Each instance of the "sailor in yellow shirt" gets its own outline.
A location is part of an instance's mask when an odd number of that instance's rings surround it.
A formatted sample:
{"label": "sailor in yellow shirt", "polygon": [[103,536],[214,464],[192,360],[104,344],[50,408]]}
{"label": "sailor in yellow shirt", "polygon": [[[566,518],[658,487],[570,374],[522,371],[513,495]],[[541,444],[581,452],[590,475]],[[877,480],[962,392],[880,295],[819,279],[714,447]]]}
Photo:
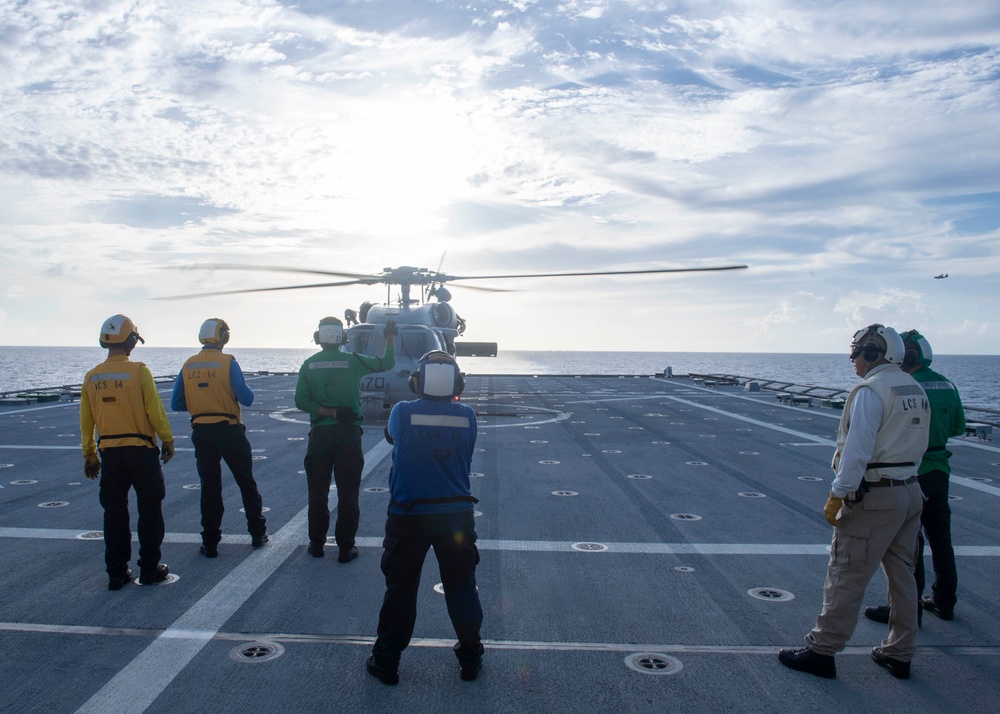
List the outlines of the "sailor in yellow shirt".
{"label": "sailor in yellow shirt", "polygon": [[[158,458],[167,463],[174,454],[173,435],[151,373],[143,363],[130,361],[128,357],[138,342],[144,342],[132,320],[122,314],[107,319],[101,328],[100,345],[108,350],[107,360],[88,372],[81,391],[80,421],[86,477],[94,480],[100,475],[100,502],[104,509],[105,560],[110,590],[118,590],[131,581],[131,536],[128,498],[129,488],[135,488],[138,511],[139,567],[141,585],[162,582],[169,574],[168,566],[159,562],[165,529],[161,506],[165,493],[164,477]],[[158,449],[157,435],[163,443]]]}

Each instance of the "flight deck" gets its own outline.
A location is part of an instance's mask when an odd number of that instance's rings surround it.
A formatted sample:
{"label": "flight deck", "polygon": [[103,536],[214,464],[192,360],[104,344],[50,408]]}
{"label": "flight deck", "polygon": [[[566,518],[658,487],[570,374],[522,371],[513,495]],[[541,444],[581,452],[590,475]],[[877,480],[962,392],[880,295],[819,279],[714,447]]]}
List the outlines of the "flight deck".
{"label": "flight deck", "polygon": [[[178,453],[166,467],[164,560],[173,574],[166,583],[107,591],[97,483],[84,478],[76,400],[0,407],[0,651],[0,710],[7,712],[243,712],[250,711],[617,712],[818,711],[995,712],[1000,696],[1000,444],[977,435],[952,440],[952,529],[960,580],[954,622],[925,613],[910,681],[895,680],[868,656],[888,627],[861,618],[847,650],[837,657],[837,679],[827,680],[787,669],[777,662],[777,649],[800,646],[821,608],[831,531],[821,512],[829,492],[838,410],[727,384],[659,376],[467,375],[463,400],[477,410],[479,431],[472,478],[481,561],[476,578],[483,607],[484,669],[476,682],[461,682],[435,560],[429,556],[424,568],[414,641],[401,660],[399,686],[387,687],[364,672],[385,587],[379,564],[386,508],[390,446],[383,440],[383,422],[365,422],[359,558],[346,564],[307,555],[305,453],[309,419],[293,407],[294,374],[247,374],[257,399],[244,413],[270,536],[267,546],[252,550],[236,484],[223,467],[225,514],[218,559],[201,556],[199,486],[187,414],[170,413]],[[875,574],[865,604],[885,602],[885,577]],[[163,377],[158,386],[166,403],[173,380]]]}

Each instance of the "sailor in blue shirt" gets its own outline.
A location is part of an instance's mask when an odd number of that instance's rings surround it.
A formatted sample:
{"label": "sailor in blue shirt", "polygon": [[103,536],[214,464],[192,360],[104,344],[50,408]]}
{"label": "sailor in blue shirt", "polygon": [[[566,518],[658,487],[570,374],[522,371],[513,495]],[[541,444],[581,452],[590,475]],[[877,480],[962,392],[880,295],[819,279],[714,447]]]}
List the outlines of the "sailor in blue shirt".
{"label": "sailor in blue shirt", "polygon": [[476,586],[475,570],[479,561],[473,507],[477,500],[471,495],[470,470],[477,433],[475,410],[457,400],[465,385],[456,361],[446,352],[434,351],[423,356],[410,380],[410,387],[421,398],[397,403],[391,411],[385,437],[393,446],[392,468],[389,479],[390,494],[381,567],[386,579],[386,591],[379,619],[377,638],[367,664],[368,672],[386,684],[398,684],[398,665],[402,651],[408,646],[415,625],[417,594],[424,558],[432,546],[438,560],[448,613],[458,637],[454,650],[459,662],[461,680],[473,681],[481,670],[483,647],[479,636],[483,615]]}

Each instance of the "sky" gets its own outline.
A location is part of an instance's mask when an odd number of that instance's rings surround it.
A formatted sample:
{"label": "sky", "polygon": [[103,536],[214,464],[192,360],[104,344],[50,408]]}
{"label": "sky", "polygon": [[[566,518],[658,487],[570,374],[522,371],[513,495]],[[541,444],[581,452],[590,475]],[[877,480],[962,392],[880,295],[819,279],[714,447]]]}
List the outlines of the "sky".
{"label": "sky", "polygon": [[95,345],[102,321],[119,312],[132,317],[149,346],[194,346],[202,320],[221,316],[232,326],[232,347],[309,347],[319,318],[396,296],[383,286],[352,286],[165,301],[156,298],[194,293],[322,282],[317,276],[205,268],[231,264],[374,274],[407,264],[462,276],[748,265],[732,272],[476,281],[467,283],[511,292],[469,291],[448,283],[470,341],[496,341],[502,350],[846,352],[854,330],[875,322],[924,332],[938,354],[1000,354],[1000,9],[995,0],[794,0],[565,0],[326,0],[0,1],[0,345]]}

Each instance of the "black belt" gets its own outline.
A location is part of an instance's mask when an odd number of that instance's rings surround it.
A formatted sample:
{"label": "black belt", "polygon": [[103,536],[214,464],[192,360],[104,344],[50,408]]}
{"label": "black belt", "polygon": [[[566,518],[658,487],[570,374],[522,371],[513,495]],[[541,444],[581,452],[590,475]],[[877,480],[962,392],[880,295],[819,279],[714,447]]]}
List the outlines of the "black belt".
{"label": "black belt", "polygon": [[[228,413],[200,413],[190,417],[190,422],[192,426],[196,425],[195,420],[198,419],[208,417],[224,417],[228,419],[232,419],[239,424],[239,418],[237,415]],[[217,421],[212,423],[218,423]]]}
{"label": "black belt", "polygon": [[467,502],[476,504],[480,501],[474,497],[470,495],[468,496],[458,496],[441,498],[427,499],[415,499],[411,501],[400,503],[390,499],[390,505],[397,508],[408,511],[415,505],[431,505]]}
{"label": "black belt", "polygon": [[907,485],[915,482],[918,480],[917,476],[912,476],[904,480],[885,478],[873,482],[865,481],[863,482],[863,486],[868,488],[877,487],[886,487]]}
{"label": "black belt", "polygon": [[156,447],[156,443],[154,439],[148,435],[136,433],[128,433],[126,434],[114,434],[99,436],[97,440],[98,446],[103,440],[113,439],[136,438],[141,439]]}

